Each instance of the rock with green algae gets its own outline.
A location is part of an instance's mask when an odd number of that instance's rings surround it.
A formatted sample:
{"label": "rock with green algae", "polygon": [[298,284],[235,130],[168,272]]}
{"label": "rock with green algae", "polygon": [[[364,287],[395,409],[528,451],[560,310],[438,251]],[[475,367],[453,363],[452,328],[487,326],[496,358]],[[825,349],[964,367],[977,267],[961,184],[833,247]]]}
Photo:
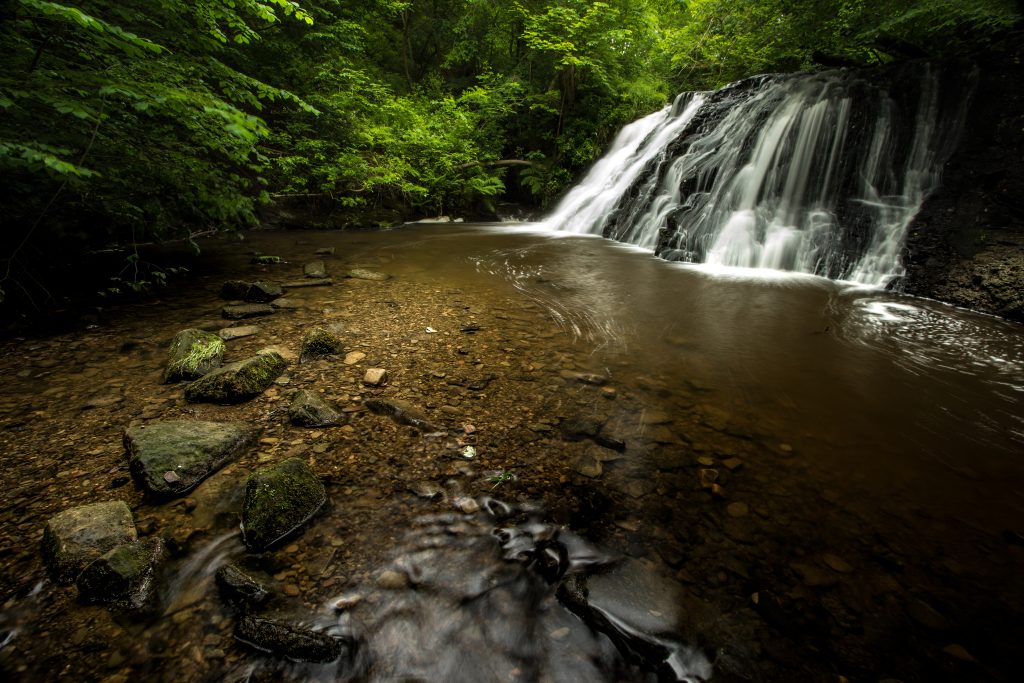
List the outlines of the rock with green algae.
{"label": "rock with green algae", "polygon": [[222,404],[231,404],[243,402],[257,396],[269,387],[286,368],[286,363],[279,353],[269,351],[244,360],[226,365],[206,375],[187,386],[185,390],[185,399],[190,402],[206,402]]}
{"label": "rock with green algae", "polygon": [[321,427],[339,424],[343,422],[343,414],[327,403],[319,394],[306,390],[300,390],[295,394],[289,407],[289,418],[293,425],[308,427]]}
{"label": "rock with green algae", "polygon": [[304,363],[310,360],[342,353],[342,343],[338,337],[325,329],[318,327],[313,327],[303,337],[299,362]]}
{"label": "rock with green algae", "polygon": [[258,430],[247,424],[182,420],[170,420],[131,425],[125,432],[123,440],[129,460],[129,468],[141,486],[149,493],[159,497],[171,497],[186,493],[233,458],[236,454],[256,441]]}
{"label": "rock with green algae", "polygon": [[326,490],[322,482],[305,462],[298,458],[292,458],[271,467],[256,471],[247,479],[242,511],[242,532],[245,543],[252,550],[259,552],[269,548],[299,528],[313,516],[326,501]]}
{"label": "rock with green algae", "polygon": [[49,519],[44,528],[42,543],[43,558],[56,583],[71,584],[86,566],[117,546],[135,541],[137,533],[131,511],[124,501],[108,501],[77,507],[62,511]]}
{"label": "rock with green algae", "polygon": [[87,566],[79,576],[76,583],[80,597],[84,602],[92,604],[112,604],[125,609],[137,610],[153,607],[156,601],[156,575],[168,556],[163,538],[155,537],[145,541],[124,544],[117,546]]}
{"label": "rock with green algae", "polygon": [[192,328],[178,332],[172,341],[170,348],[167,367],[164,374],[164,383],[182,380],[193,380],[203,376],[221,366],[225,350],[224,342],[219,336],[202,330]]}

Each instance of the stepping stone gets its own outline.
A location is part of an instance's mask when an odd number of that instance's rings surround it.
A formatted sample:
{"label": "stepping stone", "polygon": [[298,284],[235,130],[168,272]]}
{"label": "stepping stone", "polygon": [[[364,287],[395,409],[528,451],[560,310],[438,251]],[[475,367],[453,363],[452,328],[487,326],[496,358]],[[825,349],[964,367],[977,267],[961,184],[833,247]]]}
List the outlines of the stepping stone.
{"label": "stepping stone", "polygon": [[304,265],[304,276],[307,278],[311,278],[320,279],[327,278],[327,274],[324,262],[322,261],[315,261]]}
{"label": "stepping stone", "polygon": [[260,327],[253,325],[234,327],[221,329],[218,333],[219,337],[225,341],[229,341],[254,335],[260,333]]}
{"label": "stepping stone", "polygon": [[42,543],[43,557],[56,583],[71,584],[86,566],[117,546],[136,541],[137,534],[131,512],[124,501],[109,501],[72,508],[61,512],[49,518],[45,525]]}
{"label": "stepping stone", "polygon": [[223,366],[189,385],[185,389],[185,399],[190,402],[206,402],[222,404],[231,404],[243,402],[257,396],[270,387],[276,378],[282,374],[287,364],[280,354],[270,351],[250,358]]}
{"label": "stepping stone", "polygon": [[221,366],[225,348],[222,339],[218,336],[202,330],[193,328],[180,331],[175,335],[170,347],[167,366],[164,375],[164,383],[180,380],[194,380]]}
{"label": "stepping stone", "polygon": [[169,497],[181,495],[189,491],[255,441],[258,430],[246,424],[181,420],[172,420],[133,425],[125,431],[124,442],[131,472],[147,492],[159,497]]}

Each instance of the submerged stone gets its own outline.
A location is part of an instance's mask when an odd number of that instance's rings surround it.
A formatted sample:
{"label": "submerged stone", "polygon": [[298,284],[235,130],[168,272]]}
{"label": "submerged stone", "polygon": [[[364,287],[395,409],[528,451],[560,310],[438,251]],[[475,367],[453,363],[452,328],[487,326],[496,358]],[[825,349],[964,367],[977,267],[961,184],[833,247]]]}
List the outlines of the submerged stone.
{"label": "submerged stone", "polygon": [[71,584],[86,566],[117,546],[136,541],[137,535],[132,513],[124,501],[109,501],[82,506],[62,511],[49,519],[44,528],[42,543],[43,558],[56,583]]}
{"label": "submerged stone", "polygon": [[304,363],[310,360],[342,353],[342,341],[335,335],[321,327],[313,327],[303,337],[299,362]]}
{"label": "submerged stone", "polygon": [[129,460],[130,470],[144,489],[154,495],[166,497],[184,494],[229,461],[241,450],[255,441],[257,430],[244,423],[229,423],[177,420],[134,425],[128,428],[124,435],[124,443]]}
{"label": "submerged stone", "polygon": [[299,528],[315,514],[326,501],[326,491],[324,485],[308,465],[299,458],[291,458],[277,465],[257,471],[247,479],[242,512],[242,533],[247,546],[257,552],[266,550]]}
{"label": "submerged stone", "polygon": [[138,610],[153,605],[156,597],[156,574],[168,555],[162,538],[154,537],[142,542],[129,543],[117,546],[87,566],[78,578],[77,583],[80,598],[88,603],[114,604],[123,608]]}
{"label": "submerged stone", "polygon": [[326,278],[327,274],[324,262],[319,260],[306,264],[304,267],[304,275],[306,278],[321,279]]}
{"label": "submerged stone", "polygon": [[279,353],[269,351],[250,358],[223,366],[189,385],[185,388],[185,399],[190,402],[207,402],[223,404],[239,403],[251,399],[266,390],[285,370],[286,363]]}
{"label": "submerged stone", "polygon": [[363,268],[355,268],[350,270],[346,273],[346,277],[356,279],[375,281],[383,281],[390,278],[389,274],[378,271],[371,270]]}
{"label": "submerged stone", "polygon": [[256,579],[252,577],[235,563],[229,563],[219,568],[215,575],[216,582],[225,601],[232,605],[240,607],[249,606],[257,606],[267,601],[271,594],[270,590]]}
{"label": "submerged stone", "polygon": [[164,383],[180,380],[194,380],[207,374],[221,365],[225,350],[223,340],[217,335],[197,329],[186,329],[177,333],[171,343],[168,359],[168,364],[164,374]]}
{"label": "submerged stone", "polygon": [[275,656],[297,661],[316,662],[328,662],[338,659],[346,651],[352,642],[291,624],[250,615],[246,615],[238,621],[235,631],[236,639],[257,649]]}
{"label": "submerged stone", "polygon": [[323,278],[319,279],[310,279],[286,282],[282,284],[282,288],[290,289],[327,286],[333,286],[333,280],[330,278]]}
{"label": "submerged stone", "polygon": [[389,416],[397,423],[410,426],[428,432],[436,432],[445,431],[445,427],[431,421],[424,411],[404,401],[395,399],[377,398],[372,398],[364,401],[365,408],[376,414]]}
{"label": "submerged stone", "polygon": [[289,408],[289,418],[292,423],[298,426],[311,427],[319,427],[340,424],[343,420],[343,414],[332,407],[318,394],[305,390],[300,390],[295,395]]}
{"label": "submerged stone", "polygon": [[222,317],[226,319],[243,319],[271,315],[277,310],[267,304],[262,304],[248,303],[250,304],[230,305],[223,307],[222,312]]}

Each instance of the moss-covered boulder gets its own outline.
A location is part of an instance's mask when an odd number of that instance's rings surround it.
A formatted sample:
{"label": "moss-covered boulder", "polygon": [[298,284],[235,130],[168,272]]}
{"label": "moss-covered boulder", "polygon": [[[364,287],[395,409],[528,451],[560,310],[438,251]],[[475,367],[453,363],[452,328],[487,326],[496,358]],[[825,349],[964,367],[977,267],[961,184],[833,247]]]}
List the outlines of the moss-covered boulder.
{"label": "moss-covered boulder", "polygon": [[254,472],[247,480],[242,513],[242,531],[246,546],[255,551],[266,550],[299,528],[313,516],[326,501],[326,491],[324,485],[308,465],[299,458],[291,458],[277,465]]}
{"label": "moss-covered boulder", "polygon": [[203,376],[221,366],[225,350],[224,341],[217,335],[194,328],[180,331],[175,335],[170,347],[167,367],[164,374],[164,383],[182,380],[193,380]]}
{"label": "moss-covered boulder", "polygon": [[327,403],[319,394],[306,390],[300,390],[295,394],[289,407],[289,417],[292,424],[305,427],[319,427],[335,425],[342,423],[344,419],[343,414]]}
{"label": "moss-covered boulder", "polygon": [[129,543],[117,546],[87,566],[79,576],[76,583],[80,597],[84,602],[92,604],[113,604],[122,608],[136,610],[154,606],[156,599],[156,574],[168,556],[163,540],[156,537],[142,542]]}
{"label": "moss-covered boulder", "polygon": [[62,511],[49,519],[44,528],[42,543],[43,558],[54,580],[62,584],[71,584],[86,566],[117,546],[135,541],[137,534],[131,511],[123,501],[109,501],[82,506]]}
{"label": "moss-covered boulder", "polygon": [[338,337],[325,329],[318,327],[313,327],[303,337],[300,356],[300,363],[304,363],[314,359],[340,354],[342,350],[342,343]]}
{"label": "moss-covered boulder", "polygon": [[279,353],[269,351],[244,360],[226,365],[206,375],[187,386],[185,390],[185,399],[190,402],[206,402],[222,404],[231,404],[243,402],[257,396],[269,387],[286,368],[286,363]]}
{"label": "moss-covered boulder", "polygon": [[131,425],[125,432],[123,439],[129,461],[129,468],[142,488],[157,497],[170,497],[185,494],[255,441],[258,431],[245,423],[231,423],[179,420],[174,420]]}

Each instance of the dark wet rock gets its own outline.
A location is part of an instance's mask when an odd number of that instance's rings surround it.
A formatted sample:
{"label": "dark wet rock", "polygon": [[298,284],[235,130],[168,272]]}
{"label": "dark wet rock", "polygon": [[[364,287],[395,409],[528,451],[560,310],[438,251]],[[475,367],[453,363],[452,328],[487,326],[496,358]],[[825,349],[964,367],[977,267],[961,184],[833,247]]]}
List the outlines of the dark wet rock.
{"label": "dark wet rock", "polygon": [[300,390],[294,396],[288,410],[289,418],[293,425],[307,427],[320,427],[340,424],[344,421],[343,414],[328,404],[319,394],[306,390]]}
{"label": "dark wet rock", "polygon": [[367,409],[376,414],[389,416],[397,423],[414,427],[426,432],[436,432],[445,431],[445,427],[431,421],[423,410],[404,401],[384,398],[372,398],[363,402]]}
{"label": "dark wet rock", "polygon": [[177,496],[189,491],[255,441],[258,431],[246,424],[179,420],[131,425],[125,432],[123,440],[129,460],[130,470],[142,487],[149,493],[162,497]]}
{"label": "dark wet rock", "polygon": [[247,615],[238,620],[235,631],[236,639],[257,649],[275,656],[297,661],[316,662],[328,662],[336,660],[351,648],[351,642],[293,624]]}
{"label": "dark wet rock", "polygon": [[293,289],[313,287],[320,287],[333,286],[333,280],[330,278],[320,278],[286,282],[282,284],[282,287],[286,289]]}
{"label": "dark wet rock", "polygon": [[78,577],[77,586],[80,597],[84,602],[91,603],[113,604],[122,608],[136,610],[154,606],[156,598],[156,576],[167,557],[167,551],[162,538],[154,537],[144,541],[119,545],[88,565]]}
{"label": "dark wet rock", "polygon": [[254,281],[250,286],[244,298],[246,301],[256,303],[268,303],[282,296],[284,291],[281,286],[277,284],[263,281]]}
{"label": "dark wet rock", "polygon": [[251,576],[235,563],[229,563],[219,568],[214,576],[222,596],[226,602],[236,607],[257,606],[267,601],[271,595],[271,591],[259,581]]}
{"label": "dark wet rock", "polygon": [[561,603],[593,628],[606,634],[627,657],[640,662],[643,667],[656,672],[666,680],[686,680],[705,681],[711,678],[712,665],[701,652],[686,643],[698,633],[700,621],[713,618],[707,605],[688,594],[683,587],[658,570],[652,563],[636,560],[629,560],[609,570],[589,576],[582,574],[571,574],[559,587],[557,595]]}
{"label": "dark wet rock", "polygon": [[221,366],[225,350],[224,342],[219,336],[197,329],[186,329],[177,333],[172,341],[168,357],[168,362],[164,375],[164,383],[182,380],[193,380],[203,376]]}
{"label": "dark wet rock", "polygon": [[306,278],[319,279],[323,279],[327,277],[327,274],[324,262],[319,260],[306,264],[304,267],[304,275]]}
{"label": "dark wet rock", "polygon": [[370,368],[365,371],[363,382],[364,386],[379,387],[386,383],[388,375],[386,369],[380,368]]}
{"label": "dark wet rock", "polygon": [[245,326],[231,327],[222,329],[218,332],[218,336],[225,341],[229,341],[254,335],[260,333],[260,327],[253,325],[247,325]]}
{"label": "dark wet rock", "polygon": [[305,462],[297,458],[291,458],[277,465],[257,471],[247,479],[242,512],[242,531],[244,540],[249,548],[256,551],[266,550],[299,528],[315,514],[326,501],[326,491],[322,482]]}
{"label": "dark wet rock", "polygon": [[220,298],[227,300],[244,300],[249,290],[250,283],[242,280],[229,280],[224,283],[220,291]]}
{"label": "dark wet rock", "polygon": [[248,303],[250,304],[230,305],[223,307],[222,312],[222,317],[226,319],[237,320],[271,315],[276,311],[273,307],[267,304],[262,304]]}
{"label": "dark wet rock", "polygon": [[376,281],[383,281],[390,278],[389,274],[378,271],[371,270],[363,268],[355,268],[350,270],[346,273],[346,277],[356,279]]}
{"label": "dark wet rock", "polygon": [[71,584],[86,566],[117,546],[137,541],[137,534],[130,508],[122,501],[109,501],[82,506],[62,511],[49,519],[44,528],[42,543],[43,558],[54,580],[62,584]]}
{"label": "dark wet rock", "polygon": [[268,388],[286,368],[286,363],[280,354],[271,351],[240,361],[223,366],[189,385],[185,388],[185,399],[190,402],[208,402],[222,404],[240,403],[258,395]]}
{"label": "dark wet rock", "polygon": [[603,426],[603,422],[594,418],[588,417],[573,417],[562,421],[559,426],[563,439],[570,441],[580,441],[597,436]]}
{"label": "dark wet rock", "polygon": [[340,354],[342,350],[342,341],[335,335],[320,327],[314,327],[305,334],[302,341],[300,357],[300,362],[304,363],[314,359]]}

